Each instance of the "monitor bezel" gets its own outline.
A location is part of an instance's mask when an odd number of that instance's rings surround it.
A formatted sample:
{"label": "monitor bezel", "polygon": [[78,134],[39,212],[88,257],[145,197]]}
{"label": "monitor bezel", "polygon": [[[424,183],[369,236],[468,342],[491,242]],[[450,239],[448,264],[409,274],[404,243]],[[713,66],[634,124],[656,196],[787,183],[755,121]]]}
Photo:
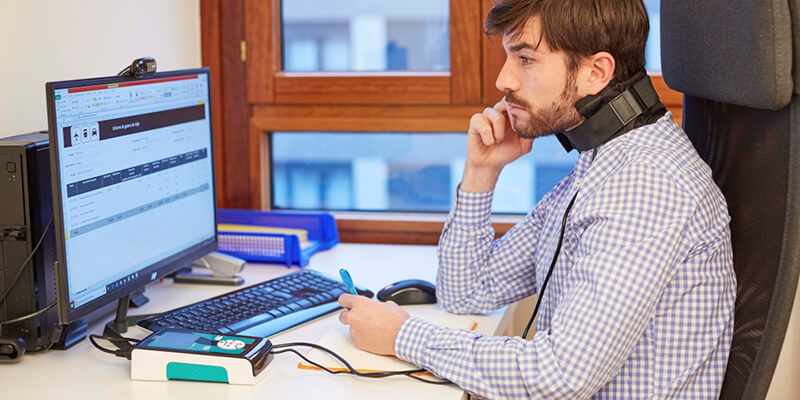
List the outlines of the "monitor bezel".
{"label": "monitor bezel", "polygon": [[[206,74],[208,92],[209,154],[213,178],[215,175],[213,126],[209,67],[161,72],[141,78],[126,76],[115,76],[52,82],[46,83],[46,94],[50,148],[50,161],[54,224],[57,258],[55,269],[58,317],[60,324],[66,324],[78,320],[107,305],[143,288],[148,284],[191,264],[196,259],[216,250],[218,245],[217,230],[217,205],[215,179],[211,179],[214,215],[214,235],[195,244],[181,251],[140,270],[139,277],[120,290],[114,290],[73,309],[69,307],[70,300],[67,273],[69,267],[66,263],[65,241],[59,160],[59,153],[55,109],[55,90],[79,87],[138,81],[189,75]],[[152,279],[152,272],[156,272],[156,276]]]}

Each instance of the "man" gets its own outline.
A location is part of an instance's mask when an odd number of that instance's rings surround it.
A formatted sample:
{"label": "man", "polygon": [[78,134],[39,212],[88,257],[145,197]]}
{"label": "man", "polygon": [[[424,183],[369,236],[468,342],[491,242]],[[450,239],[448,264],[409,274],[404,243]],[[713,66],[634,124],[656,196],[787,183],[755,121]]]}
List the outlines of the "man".
{"label": "man", "polygon": [[[444,329],[410,316],[397,306],[349,295],[339,297],[346,310],[340,316],[360,348],[413,362],[481,397],[564,399],[609,398],[686,399],[717,398],[724,375],[732,335],[735,286],[726,202],[710,174],[710,170],[658,100],[644,71],[644,48],[649,26],[642,0],[502,0],[487,16],[487,33],[500,33],[507,58],[495,85],[506,94],[501,102],[472,117],[467,138],[468,155],[463,178],[440,241],[437,297],[446,310],[457,313],[484,313],[538,292],[541,301],[534,337],[488,337],[464,330]],[[489,219],[493,190],[502,167],[530,151],[535,138],[557,132],[563,144],[581,151],[573,171],[537,204],[523,221],[495,242]]]}

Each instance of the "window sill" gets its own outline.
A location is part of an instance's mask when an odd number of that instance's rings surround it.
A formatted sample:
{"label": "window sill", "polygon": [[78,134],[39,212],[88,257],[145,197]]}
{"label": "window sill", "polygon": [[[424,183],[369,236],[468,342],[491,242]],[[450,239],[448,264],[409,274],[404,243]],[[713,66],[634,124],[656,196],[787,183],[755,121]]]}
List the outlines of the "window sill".
{"label": "window sill", "polygon": [[[369,212],[334,212],[341,242],[354,243],[412,244],[437,245],[447,214],[395,213]],[[515,224],[523,219],[524,215],[494,215],[492,219],[496,237],[503,235]]]}

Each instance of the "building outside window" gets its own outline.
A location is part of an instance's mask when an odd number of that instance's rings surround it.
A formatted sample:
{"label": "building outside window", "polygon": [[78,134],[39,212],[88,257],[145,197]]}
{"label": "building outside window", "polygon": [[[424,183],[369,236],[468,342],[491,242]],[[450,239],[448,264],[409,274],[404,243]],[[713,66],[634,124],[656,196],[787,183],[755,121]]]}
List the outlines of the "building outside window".
{"label": "building outside window", "polygon": [[[384,211],[405,212],[445,212],[449,209],[463,170],[466,148],[464,133],[411,133],[273,132],[271,136],[272,206],[279,209]],[[449,3],[445,0],[367,1],[337,0],[333,1],[292,0],[282,2],[282,21],[283,69],[288,72],[337,71],[365,72],[376,71],[446,71],[450,70]],[[553,135],[535,140],[533,151],[505,168],[496,188],[493,212],[526,214],[537,201],[572,170],[578,152],[566,153]],[[659,0],[645,0],[652,24],[646,52],[647,70],[660,71],[659,26]]]}

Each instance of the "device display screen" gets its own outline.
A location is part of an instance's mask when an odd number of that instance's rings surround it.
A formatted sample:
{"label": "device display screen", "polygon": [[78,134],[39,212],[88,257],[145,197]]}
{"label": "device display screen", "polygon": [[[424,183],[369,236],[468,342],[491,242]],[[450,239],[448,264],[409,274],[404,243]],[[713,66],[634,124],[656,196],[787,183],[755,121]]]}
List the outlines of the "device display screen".
{"label": "device display screen", "polygon": [[200,353],[216,353],[236,355],[241,355],[249,353],[257,343],[257,339],[253,338],[238,336],[234,336],[186,331],[180,331],[164,330],[153,335],[149,338],[142,342],[139,346],[145,348],[155,348]]}

